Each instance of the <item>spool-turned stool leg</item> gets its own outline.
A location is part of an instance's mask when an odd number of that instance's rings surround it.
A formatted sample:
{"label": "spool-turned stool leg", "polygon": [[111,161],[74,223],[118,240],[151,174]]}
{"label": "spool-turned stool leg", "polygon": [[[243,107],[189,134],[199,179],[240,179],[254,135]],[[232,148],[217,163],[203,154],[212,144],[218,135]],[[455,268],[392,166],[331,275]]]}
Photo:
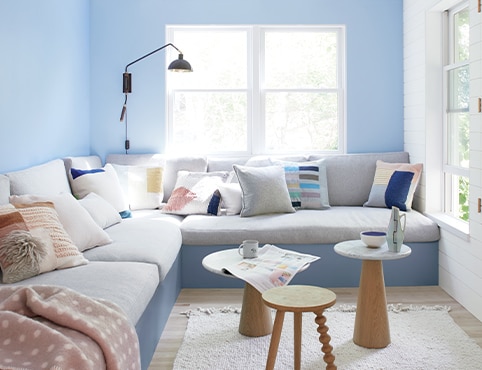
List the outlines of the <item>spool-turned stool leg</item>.
{"label": "spool-turned stool leg", "polygon": [[300,370],[301,368],[301,341],[302,335],[301,337],[302,331],[302,313],[300,312],[294,312],[294,369],[296,370]]}
{"label": "spool-turned stool leg", "polygon": [[315,312],[316,316],[315,321],[318,325],[318,329],[317,330],[320,335],[319,340],[322,345],[322,349],[321,349],[324,354],[323,358],[327,365],[326,368],[328,370],[336,370],[338,366],[334,365],[335,357],[332,353],[333,348],[330,344],[331,337],[327,333],[329,328],[325,325],[326,321],[326,317],[323,315],[323,311]]}
{"label": "spool-turned stool leg", "polygon": [[270,370],[274,369],[277,353],[279,345],[280,339],[284,318],[285,312],[277,310],[276,314],[272,334],[266,366],[266,370]]}

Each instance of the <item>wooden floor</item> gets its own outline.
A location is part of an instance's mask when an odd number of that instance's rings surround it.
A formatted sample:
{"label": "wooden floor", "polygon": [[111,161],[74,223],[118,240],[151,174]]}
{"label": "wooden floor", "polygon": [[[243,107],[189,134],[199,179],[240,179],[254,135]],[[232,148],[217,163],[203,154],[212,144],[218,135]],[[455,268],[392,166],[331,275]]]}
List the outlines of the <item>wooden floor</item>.
{"label": "wooden floor", "polygon": [[[176,354],[182,342],[188,320],[181,312],[200,307],[206,308],[215,307],[241,307],[243,289],[183,289],[180,294],[170,316],[151,363],[149,370],[165,370],[172,369]],[[386,287],[387,303],[399,303],[419,305],[447,305],[451,307],[450,315],[459,326],[482,347],[482,323],[455,301],[439,287]],[[337,295],[337,304],[356,304],[357,296],[357,288],[336,288],[332,289]]]}

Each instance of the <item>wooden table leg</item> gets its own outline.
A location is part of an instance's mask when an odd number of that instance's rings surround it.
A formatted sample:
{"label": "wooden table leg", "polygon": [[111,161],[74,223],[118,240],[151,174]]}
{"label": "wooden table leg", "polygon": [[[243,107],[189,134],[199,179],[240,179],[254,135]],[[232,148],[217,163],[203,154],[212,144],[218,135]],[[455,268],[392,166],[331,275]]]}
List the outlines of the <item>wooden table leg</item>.
{"label": "wooden table leg", "polygon": [[301,337],[302,331],[302,312],[294,312],[294,369],[296,370],[300,370],[301,368],[301,341],[302,335]]}
{"label": "wooden table leg", "polygon": [[368,348],[383,348],[390,344],[390,335],[387,308],[385,288],[382,261],[378,260],[363,260],[358,295],[355,323],[353,340],[355,344]]}
{"label": "wooden table leg", "polygon": [[277,311],[276,313],[274,325],[270,343],[267,361],[266,366],[266,370],[270,370],[274,369],[274,367],[276,360],[280,339],[283,324],[285,313],[284,311]]}
{"label": "wooden table leg", "polygon": [[334,365],[335,357],[332,352],[333,348],[330,343],[331,337],[328,333],[328,326],[325,325],[327,320],[323,313],[324,313],[324,310],[317,312],[315,312],[316,316],[315,321],[318,325],[318,329],[317,330],[320,335],[319,340],[322,345],[322,351],[324,354],[324,360],[327,365],[325,370],[336,370],[338,366]]}
{"label": "wooden table leg", "polygon": [[271,333],[273,328],[271,312],[269,308],[264,303],[262,299],[262,294],[250,284],[246,283],[244,288],[243,299],[239,328],[239,333],[246,336],[255,337],[265,336]]}

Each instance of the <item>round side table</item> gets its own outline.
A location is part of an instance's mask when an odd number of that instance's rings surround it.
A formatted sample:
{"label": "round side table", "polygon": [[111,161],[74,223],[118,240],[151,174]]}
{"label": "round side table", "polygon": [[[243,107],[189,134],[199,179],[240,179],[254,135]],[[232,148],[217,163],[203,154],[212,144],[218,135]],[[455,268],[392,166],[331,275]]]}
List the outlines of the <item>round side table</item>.
{"label": "round side table", "polygon": [[[239,333],[246,336],[255,337],[265,336],[272,332],[272,318],[270,310],[263,302],[261,293],[249,283],[245,283],[243,295],[243,299],[239,327]],[[202,264],[205,269],[216,274],[232,278],[238,277],[226,272],[223,268],[228,265],[242,261],[243,257],[238,253],[238,249],[227,249],[210,254],[203,258]]]}
{"label": "round side table", "polygon": [[382,260],[394,260],[408,257],[411,253],[411,248],[403,244],[399,253],[390,252],[386,243],[378,248],[367,247],[361,240],[352,240],[339,243],[334,246],[335,252],[343,256],[362,260],[362,265],[358,295],[353,340],[355,344],[368,348],[384,348],[391,342],[390,335]]}

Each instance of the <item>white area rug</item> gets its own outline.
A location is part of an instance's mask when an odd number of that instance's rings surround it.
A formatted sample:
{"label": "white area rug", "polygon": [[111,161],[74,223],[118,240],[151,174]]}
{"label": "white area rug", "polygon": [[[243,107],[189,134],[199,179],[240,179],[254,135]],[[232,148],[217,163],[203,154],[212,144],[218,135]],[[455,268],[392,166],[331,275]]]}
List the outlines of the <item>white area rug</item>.
{"label": "white area rug", "polygon": [[[336,364],[339,370],[357,369],[361,370],[372,369],[409,370],[447,369],[482,370],[482,350],[451,318],[446,307],[412,307],[389,305],[389,317],[392,343],[384,349],[367,349],[355,345],[352,340],[355,315],[354,307],[338,307],[325,311]],[[192,311],[186,313],[189,317],[188,326],[183,342],[175,360],[174,369],[206,369],[227,370],[264,369],[266,361],[271,335],[257,338],[246,337],[238,333],[239,310],[230,308]],[[302,369],[324,369],[326,365],[323,360],[314,314],[304,313],[303,318],[302,359]],[[293,369],[293,314],[286,313],[275,369]]]}

